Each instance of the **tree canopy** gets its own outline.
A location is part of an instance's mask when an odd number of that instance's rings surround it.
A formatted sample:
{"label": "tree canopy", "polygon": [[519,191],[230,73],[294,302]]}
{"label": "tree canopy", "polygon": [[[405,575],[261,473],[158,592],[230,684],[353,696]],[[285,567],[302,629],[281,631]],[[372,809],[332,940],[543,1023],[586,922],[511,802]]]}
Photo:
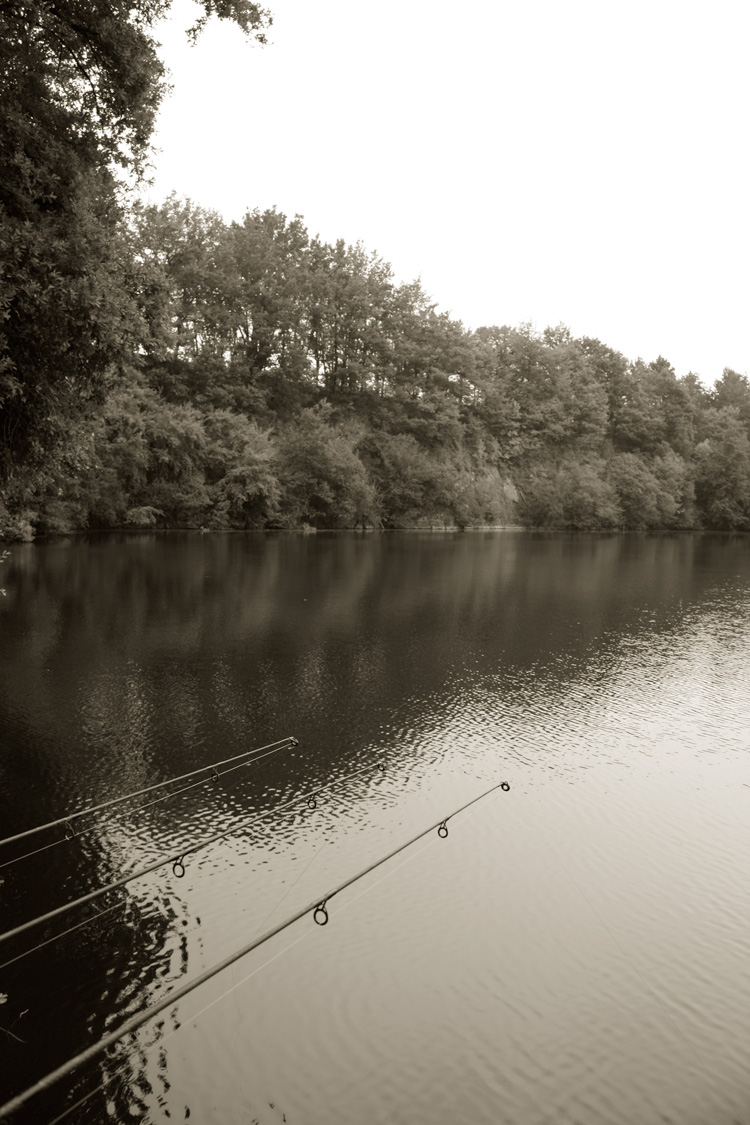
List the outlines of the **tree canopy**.
{"label": "tree canopy", "polygon": [[[57,457],[68,456],[70,424],[94,401],[101,401],[109,379],[120,375],[129,355],[139,349],[141,329],[134,300],[134,263],[123,227],[127,182],[137,182],[144,172],[156,110],[165,91],[165,75],[150,30],[170,6],[165,0],[5,0],[0,5],[0,262],[0,479],[12,505],[28,493],[38,475],[49,472]],[[205,0],[203,15],[191,31],[195,37],[210,14],[234,20],[248,34],[262,41],[271,16],[249,0]]]}

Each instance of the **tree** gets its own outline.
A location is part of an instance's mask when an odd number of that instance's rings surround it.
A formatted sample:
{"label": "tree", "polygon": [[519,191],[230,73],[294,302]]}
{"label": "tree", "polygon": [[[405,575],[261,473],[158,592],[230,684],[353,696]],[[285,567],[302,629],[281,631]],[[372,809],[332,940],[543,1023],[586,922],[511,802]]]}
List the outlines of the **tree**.
{"label": "tree", "polygon": [[361,460],[355,450],[361,435],[357,429],[333,426],[331,405],[323,402],[319,407],[303,410],[293,423],[281,427],[277,439],[277,451],[273,466],[282,490],[282,522],[288,526],[299,526],[302,522],[320,528],[374,524],[379,522],[379,508],[374,490]]}
{"label": "tree", "polygon": [[227,235],[227,247],[232,261],[233,287],[227,295],[232,317],[233,338],[230,347],[235,371],[245,387],[252,387],[271,413],[288,415],[304,404],[307,397],[305,382],[312,384],[312,363],[308,347],[310,295],[313,287],[310,272],[310,242],[307,230],[299,215],[291,220],[275,209],[247,212],[241,224],[232,223]]}
{"label": "tree", "polygon": [[[169,0],[5,0],[0,9],[0,253],[3,266],[0,283],[0,499],[18,507],[32,494],[71,418],[103,397],[107,383],[131,357],[141,324],[118,234],[125,182],[142,176],[156,110],[165,88],[163,70],[149,29],[169,9]],[[210,15],[232,20],[261,42],[271,17],[250,0],[203,0],[203,14],[191,32],[195,36]]]}
{"label": "tree", "polygon": [[493,436],[517,463],[538,459],[548,453],[558,456],[575,449],[583,456],[600,447],[607,430],[607,394],[583,343],[572,339],[570,332],[564,325],[546,329],[540,336],[528,324],[515,329],[482,328],[477,334],[480,357],[477,361],[477,380]]}
{"label": "tree", "polygon": [[[510,476],[523,488],[520,511],[530,523],[577,527],[694,525],[698,511],[709,527],[750,527],[750,382],[728,368],[709,395],[692,375],[680,380],[664,357],[632,363],[594,339],[576,340],[563,324],[537,332],[530,326],[483,328],[472,334],[435,304],[417,281],[398,285],[387,262],[361,245],[311,239],[300,217],[255,210],[237,224],[175,196],[158,208],[128,204],[127,184],[137,183],[147,161],[153,118],[166,87],[151,30],[171,0],[0,0],[0,526],[0,533],[27,536],[35,529],[163,522],[242,527],[308,522],[324,528],[362,522],[481,522],[507,518]],[[189,33],[194,40],[209,17],[231,19],[261,43],[271,17],[252,0],[202,0],[200,16]]]}
{"label": "tree", "polygon": [[377,488],[385,524],[390,527],[406,527],[416,525],[424,518],[441,522],[451,522],[451,492],[454,481],[451,464],[444,459],[440,461],[430,454],[410,433],[394,434],[372,434],[362,444],[362,452]]}
{"label": "tree", "polygon": [[134,204],[130,219],[134,256],[140,268],[143,285],[139,297],[149,329],[142,342],[145,364],[150,373],[151,382],[170,400],[184,403],[199,380],[194,369],[217,358],[221,361],[235,338],[227,299],[234,287],[233,269],[226,247],[227,228],[220,216],[172,193],[161,206]]}
{"label": "tree", "polygon": [[659,501],[661,516],[660,526],[676,528],[694,528],[700,524],[695,502],[695,489],[692,463],[670,448],[663,448],[661,452],[653,458],[650,467],[660,486],[660,494]]}
{"label": "tree", "polygon": [[315,239],[310,243],[309,262],[309,306],[306,318],[310,356],[316,379],[329,399],[338,393],[353,393],[383,387],[383,381],[390,378],[393,344],[393,330],[400,328],[393,320],[397,299],[390,266],[376,254],[367,252],[360,242],[350,246],[340,239],[333,246]]}
{"label": "tree", "polygon": [[731,407],[735,408],[738,416],[750,436],[750,380],[746,377],[725,366],[721,378],[716,382],[711,398],[712,404],[718,408]]}
{"label": "tree", "polygon": [[497,443],[500,457],[507,463],[516,461],[523,451],[521,407],[515,394],[509,358],[513,329],[501,327],[480,327],[474,335],[473,341],[475,350],[475,377],[478,394],[472,411],[486,430]]}
{"label": "tree", "polygon": [[662,489],[658,479],[641,457],[633,453],[621,453],[614,456],[608,466],[608,477],[615,489],[622,516],[622,523],[626,528],[633,529],[656,528],[669,523],[677,509],[677,502]]}
{"label": "tree", "polygon": [[696,499],[704,520],[709,527],[725,530],[750,528],[750,439],[736,407],[709,408],[702,417],[703,440],[697,445],[695,452],[696,471],[695,484]]}
{"label": "tree", "polygon": [[192,405],[170,404],[135,376],[129,385],[116,388],[107,398],[96,430],[94,458],[87,473],[80,478],[80,488],[89,513],[88,522],[94,526],[119,526],[130,521],[128,512],[149,508],[157,512],[162,523],[170,525],[202,523],[210,503],[204,471],[207,440],[203,417]]}
{"label": "tree", "polygon": [[522,482],[520,500],[518,510],[522,520],[532,526],[568,528],[575,530],[593,530],[616,527],[623,521],[614,486],[605,479],[606,467],[602,461],[594,458],[581,462],[567,458],[555,464],[545,463],[534,466]]}
{"label": "tree", "polygon": [[278,481],[272,469],[274,448],[269,435],[261,431],[254,422],[224,409],[206,413],[204,420],[206,438],[205,459],[205,475],[212,507],[208,516],[209,527],[262,528],[277,517],[280,492]]}

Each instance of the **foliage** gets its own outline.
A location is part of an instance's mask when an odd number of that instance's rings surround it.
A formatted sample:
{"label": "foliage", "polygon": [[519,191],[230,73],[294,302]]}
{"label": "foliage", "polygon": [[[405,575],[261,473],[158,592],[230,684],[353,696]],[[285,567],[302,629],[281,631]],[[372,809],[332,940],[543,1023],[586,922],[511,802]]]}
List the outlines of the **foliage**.
{"label": "foliage", "polygon": [[213,411],[205,417],[206,445],[205,469],[211,508],[208,518],[208,525],[214,527],[261,528],[278,518],[280,487],[272,466],[274,447],[269,435],[259,429],[254,422],[228,411]]}
{"label": "foliage", "polygon": [[[149,28],[169,9],[169,0],[8,0],[0,6],[0,258],[0,491],[14,507],[49,487],[59,449],[66,444],[69,424],[86,412],[94,418],[109,386],[141,350],[144,326],[137,300],[138,270],[122,220],[126,182],[142,176],[156,110],[165,88],[163,70]],[[248,34],[261,40],[270,17],[250,0],[205,0],[194,34],[211,14],[235,20]]]}
{"label": "foliage", "polygon": [[435,459],[410,433],[394,434],[372,434],[362,444],[362,451],[379,496],[385,527],[415,526],[422,518],[440,523],[454,522],[450,517],[451,497],[451,478],[449,462]]}
{"label": "foliage", "polygon": [[648,461],[633,453],[619,453],[609,461],[608,478],[616,491],[623,526],[632,529],[646,529],[679,527],[685,511],[684,476],[682,472],[678,455],[669,449],[664,457]]}
{"label": "foliage", "polygon": [[[750,528],[750,381],[728,367],[710,392],[692,372],[680,379],[665,358],[632,361],[590,336],[576,339],[566,327],[488,326],[471,331],[435,305],[417,281],[398,284],[388,263],[365,247],[311,237],[300,217],[256,209],[228,225],[218,214],[172,195],[158,207],[132,199],[148,161],[151,130],[166,85],[151,32],[171,0],[4,0],[0,10],[0,538],[15,539],[85,527],[205,526],[213,528],[457,525],[515,521],[571,528]],[[232,20],[257,43],[264,43],[271,15],[252,0],[201,0],[192,40],[211,17]]]}
{"label": "foliage", "polygon": [[712,405],[719,409],[727,407],[734,408],[738,417],[750,435],[750,380],[745,376],[741,375],[729,368],[724,368],[721,378],[716,383],[711,398]]}
{"label": "foliage", "polygon": [[534,466],[521,486],[521,497],[518,508],[522,521],[532,526],[586,530],[608,529],[621,525],[622,515],[615,489],[605,478],[605,463],[599,459],[594,458],[582,462],[566,459],[558,463]]}
{"label": "foliage", "polygon": [[164,520],[164,513],[150,505],[145,506],[129,508],[125,514],[124,522],[126,526],[131,526],[139,528],[149,528],[157,525]]}
{"label": "foliage", "polygon": [[322,402],[318,407],[303,410],[294,423],[282,426],[277,436],[277,449],[274,466],[281,488],[282,498],[279,522],[282,526],[299,526],[305,523],[317,528],[349,527],[373,525],[379,522],[379,509],[374,488],[356,451],[360,433],[356,427],[336,427],[331,422],[331,406]]}
{"label": "foliage", "polygon": [[696,471],[695,476],[696,497],[707,527],[723,530],[733,529],[750,530],[750,439],[736,405],[708,409],[702,419],[703,440],[697,445],[695,452]]}
{"label": "foliage", "polygon": [[31,541],[34,537],[34,528],[32,522],[34,513],[20,506],[10,511],[0,496],[0,541]]}
{"label": "foliage", "polygon": [[241,223],[225,224],[218,215],[172,196],[160,206],[136,206],[117,228],[115,274],[126,283],[130,319],[120,338],[130,347],[117,379],[105,373],[84,414],[66,411],[61,397],[48,418],[65,432],[65,443],[51,446],[36,466],[32,487],[22,473],[34,460],[17,454],[3,488],[5,537],[93,526],[185,526],[219,528],[387,526],[462,526],[515,522],[578,529],[619,528],[747,527],[750,484],[750,395],[747,380],[728,369],[711,394],[691,374],[679,380],[665,359],[631,362],[591,337],[576,340],[563,325],[538,333],[528,325],[468,331],[432,306],[418,283],[396,286],[387,263],[361,248],[312,240],[299,216],[290,220],[276,210],[248,212]]}

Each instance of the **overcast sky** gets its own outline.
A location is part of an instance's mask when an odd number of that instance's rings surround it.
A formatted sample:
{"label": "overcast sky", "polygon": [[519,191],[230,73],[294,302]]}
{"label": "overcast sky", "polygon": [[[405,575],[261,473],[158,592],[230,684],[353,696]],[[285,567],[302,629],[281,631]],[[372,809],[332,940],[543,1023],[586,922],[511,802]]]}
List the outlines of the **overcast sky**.
{"label": "overcast sky", "polygon": [[275,18],[268,47],[252,47],[235,26],[213,20],[193,49],[183,34],[200,10],[189,0],[175,0],[170,19],[157,30],[174,87],[159,116],[153,197],[160,200],[173,190],[232,219],[255,207],[303,215],[310,234],[362,243],[391,263],[400,282],[419,277],[432,299],[471,329],[484,324],[567,324],[576,335],[593,335],[633,359],[666,356],[681,376],[692,370],[711,384],[726,366],[750,372],[750,253],[748,4],[729,0],[510,0],[446,3],[436,0],[266,0]]}

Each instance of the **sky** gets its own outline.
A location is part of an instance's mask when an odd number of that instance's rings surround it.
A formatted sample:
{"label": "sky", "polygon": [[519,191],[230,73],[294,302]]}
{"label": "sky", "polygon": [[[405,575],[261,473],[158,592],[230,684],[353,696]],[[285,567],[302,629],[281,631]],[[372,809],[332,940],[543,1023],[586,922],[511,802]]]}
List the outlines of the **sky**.
{"label": "sky", "polygon": [[398,282],[419,278],[430,298],[469,328],[530,322],[538,329],[564,322],[575,335],[595,336],[631,359],[667,357],[680,377],[691,370],[710,386],[726,366],[750,373],[750,149],[750,70],[746,60],[750,12],[745,0],[507,0],[381,0],[377,5],[349,0],[264,0],[275,19],[266,48],[251,44],[234,25],[213,19],[193,48],[184,33],[202,11],[190,0],[175,0],[169,18],[154,31],[174,87],[158,115],[151,199],[159,201],[172,191],[234,220],[249,210],[274,207],[290,217],[300,213],[310,233],[329,241],[361,242],[391,264]]}

